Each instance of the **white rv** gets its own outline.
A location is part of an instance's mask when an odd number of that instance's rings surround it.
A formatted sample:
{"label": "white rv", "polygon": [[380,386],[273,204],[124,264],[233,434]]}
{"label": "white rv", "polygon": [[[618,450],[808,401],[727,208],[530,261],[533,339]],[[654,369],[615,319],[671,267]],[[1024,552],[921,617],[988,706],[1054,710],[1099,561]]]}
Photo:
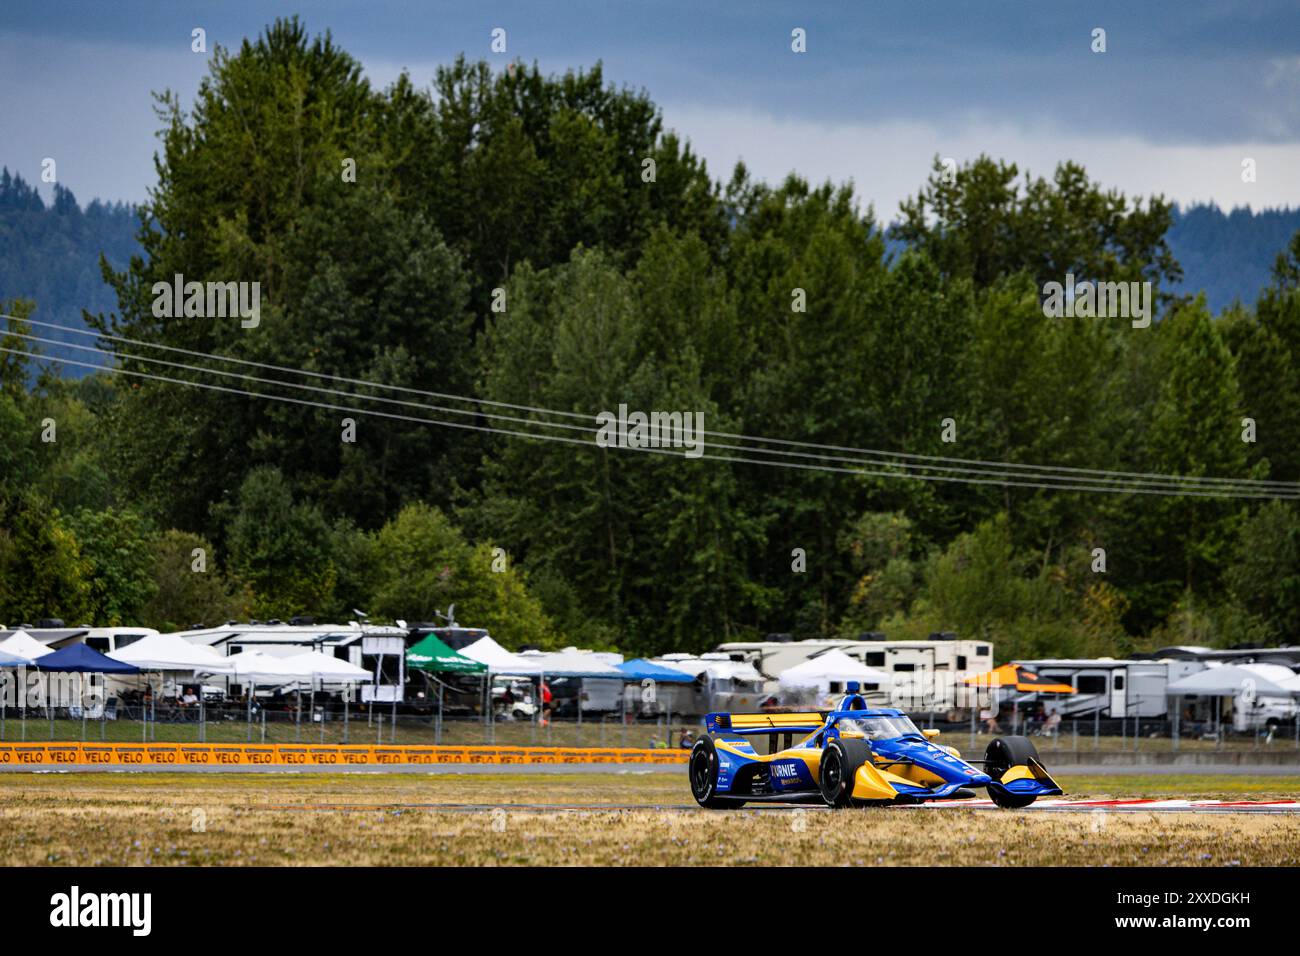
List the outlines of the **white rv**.
{"label": "white rv", "polygon": [[362,625],[354,620],[345,625],[307,623],[298,618],[286,624],[280,621],[239,623],[233,621],[221,626],[178,632],[180,636],[192,643],[210,647],[224,657],[246,650],[254,650],[274,657],[288,657],[308,651],[318,651],[344,660],[379,676],[378,683],[362,684],[360,691],[363,703],[387,703],[403,700],[407,681],[404,654],[409,630],[404,627]]}
{"label": "white rv", "polygon": [[751,664],[773,683],[786,670],[832,649],[837,649],[870,667],[889,673],[893,679],[889,694],[891,706],[913,711],[942,713],[954,719],[963,719],[970,709],[986,703],[986,690],[977,692],[963,683],[965,678],[987,672],[993,668],[993,645],[990,641],[947,637],[917,641],[820,639],[797,641],[730,642],[719,646],[716,653]]}
{"label": "white rv", "polygon": [[1076,694],[1051,695],[1050,706],[1064,718],[1098,716],[1104,718],[1163,718],[1168,712],[1167,684],[1203,670],[1206,665],[1197,661],[1157,660],[1123,660],[1111,658],[1091,659],[1021,659],[1016,662],[1045,678],[1073,686]]}

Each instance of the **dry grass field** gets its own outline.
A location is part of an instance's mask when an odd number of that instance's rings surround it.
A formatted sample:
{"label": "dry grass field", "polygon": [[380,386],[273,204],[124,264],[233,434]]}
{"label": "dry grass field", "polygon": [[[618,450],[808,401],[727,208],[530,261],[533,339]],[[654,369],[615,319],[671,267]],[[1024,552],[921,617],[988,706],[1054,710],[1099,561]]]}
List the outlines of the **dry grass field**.
{"label": "dry grass field", "polygon": [[[364,775],[0,774],[0,863],[7,865],[517,865],[521,864],[670,865],[1013,865],[1028,864],[1106,866],[1300,865],[1300,816],[994,812],[955,807],[947,809],[701,811],[691,806],[685,783],[677,774],[560,775]],[[1159,796],[1222,799],[1285,799],[1300,796],[1300,777],[1062,777],[1071,797]],[[419,804],[465,804],[479,808],[469,812]],[[565,810],[566,804],[610,809]],[[514,804],[518,809],[486,809],[497,804]]]}

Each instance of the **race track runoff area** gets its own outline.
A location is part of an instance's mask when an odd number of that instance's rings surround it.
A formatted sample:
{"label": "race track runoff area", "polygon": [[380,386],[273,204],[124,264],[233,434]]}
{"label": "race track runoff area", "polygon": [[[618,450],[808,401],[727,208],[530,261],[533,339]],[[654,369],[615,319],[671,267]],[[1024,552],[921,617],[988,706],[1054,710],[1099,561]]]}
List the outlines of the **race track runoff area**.
{"label": "race track runoff area", "polygon": [[1300,865],[1300,775],[1060,775],[1067,795],[1018,811],[996,810],[980,799],[931,805],[830,810],[818,805],[754,804],[738,810],[705,810],[694,805],[682,764],[387,766],[336,768],[286,765],[240,768],[117,765],[87,773],[68,765],[47,765],[0,773],[0,865],[38,866],[227,865],[726,865],[1035,865],[1128,866]]}

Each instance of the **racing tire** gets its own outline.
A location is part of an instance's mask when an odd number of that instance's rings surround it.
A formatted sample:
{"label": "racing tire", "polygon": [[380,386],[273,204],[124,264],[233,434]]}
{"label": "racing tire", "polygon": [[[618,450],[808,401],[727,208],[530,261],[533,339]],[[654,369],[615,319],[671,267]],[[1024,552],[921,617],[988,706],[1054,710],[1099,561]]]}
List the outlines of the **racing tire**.
{"label": "racing tire", "polygon": [[717,795],[718,769],[718,759],[716,747],[710,734],[698,739],[692,750],[688,768],[688,773],[693,797],[701,807],[709,809],[736,808],[744,805],[744,801],[734,798],[725,797]]}
{"label": "racing tire", "polygon": [[822,754],[819,772],[819,783],[823,799],[828,807],[835,809],[847,807],[853,804],[852,792],[857,770],[870,759],[870,748],[866,741],[834,738],[827,743]]}
{"label": "racing tire", "polygon": [[[989,745],[986,751],[984,768],[986,773],[999,782],[1003,776],[1012,766],[1028,764],[1029,759],[1039,760],[1038,752],[1034,744],[1025,736],[1007,736],[994,739]],[[1030,806],[1036,799],[1036,795],[1011,794],[990,786],[987,791],[990,798],[998,807],[1006,809],[1020,809]]]}

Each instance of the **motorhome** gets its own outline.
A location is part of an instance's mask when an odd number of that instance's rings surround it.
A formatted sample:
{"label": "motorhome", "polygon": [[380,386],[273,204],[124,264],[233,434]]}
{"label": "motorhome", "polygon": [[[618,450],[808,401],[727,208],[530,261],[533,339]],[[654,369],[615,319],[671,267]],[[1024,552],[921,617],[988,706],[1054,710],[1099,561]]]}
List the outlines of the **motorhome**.
{"label": "motorhome", "polygon": [[1206,665],[1198,660],[1129,660],[1102,657],[1095,659],[1022,659],[1015,661],[1041,676],[1074,687],[1076,694],[1052,695],[1050,706],[1064,718],[1100,717],[1105,718],[1163,718],[1168,714],[1167,684],[1203,670]]}
{"label": "motorhome", "polygon": [[389,703],[404,700],[407,678],[404,656],[410,630],[402,626],[372,626],[353,621],[346,624],[318,624],[307,619],[296,618],[287,623],[276,620],[243,623],[232,621],[220,626],[178,632],[180,636],[193,643],[211,647],[224,657],[250,649],[276,657],[292,656],[307,651],[318,651],[351,663],[377,675],[378,681],[359,687],[362,703]]}
{"label": "motorhome", "polygon": [[783,671],[832,649],[837,649],[870,667],[888,672],[893,679],[889,694],[891,706],[913,711],[942,713],[955,720],[964,719],[971,708],[983,705],[986,692],[973,690],[963,683],[965,678],[993,669],[993,644],[986,640],[960,639],[946,632],[928,640],[908,641],[887,639],[881,634],[858,640],[816,639],[797,641],[730,642],[719,645],[716,652],[734,660],[752,664],[769,683],[770,690],[775,693],[775,682]]}

